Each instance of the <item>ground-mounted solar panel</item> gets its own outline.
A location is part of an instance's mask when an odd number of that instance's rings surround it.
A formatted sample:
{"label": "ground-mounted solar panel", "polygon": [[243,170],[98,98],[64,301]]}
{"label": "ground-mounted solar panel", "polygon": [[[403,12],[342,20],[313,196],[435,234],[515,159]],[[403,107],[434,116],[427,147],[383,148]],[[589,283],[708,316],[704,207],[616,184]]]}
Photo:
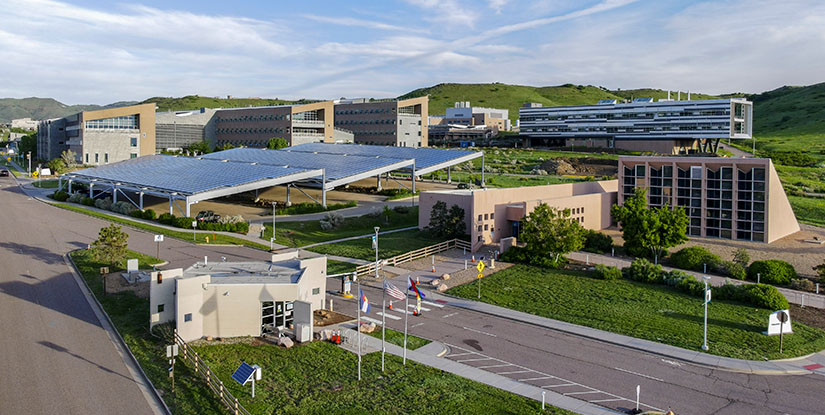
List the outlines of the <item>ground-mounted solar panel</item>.
{"label": "ground-mounted solar panel", "polygon": [[247,381],[251,380],[251,377],[255,371],[255,368],[254,368],[245,362],[242,362],[238,369],[233,373],[231,377],[237,382],[242,385],[245,385]]}
{"label": "ground-mounted solar panel", "polygon": [[374,156],[407,159],[415,159],[416,174],[421,175],[453,165],[465,162],[482,156],[482,152],[477,152],[462,150],[452,150],[428,148],[396,147],[386,146],[347,144],[317,143],[308,143],[286,148],[279,151],[290,152],[347,155]]}
{"label": "ground-mounted solar panel", "polygon": [[88,180],[103,180],[117,183],[121,183],[125,186],[144,187],[187,195],[191,195],[215,189],[231,187],[268,179],[274,179],[307,172],[312,169],[276,166],[237,162],[229,162],[163,155],[149,155],[119,162],[76,171],[69,174],[69,178],[80,178]]}

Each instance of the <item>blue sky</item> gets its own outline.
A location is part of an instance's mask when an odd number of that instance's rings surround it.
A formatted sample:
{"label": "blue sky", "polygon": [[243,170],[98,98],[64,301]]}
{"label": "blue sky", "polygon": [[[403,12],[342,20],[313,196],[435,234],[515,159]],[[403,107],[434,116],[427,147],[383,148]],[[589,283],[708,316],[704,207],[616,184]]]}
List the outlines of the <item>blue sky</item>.
{"label": "blue sky", "polygon": [[127,3],[86,0],[0,0],[4,23],[0,27],[0,97],[52,97],[68,104],[142,100],[152,96],[188,95],[290,98],[389,97],[442,82],[499,82],[541,86],[568,83],[601,85],[612,89],[649,87],[710,93],[760,92],[784,85],[806,85],[825,81],[825,2],[818,0],[729,0],[707,1],[649,0],[475,0],[333,1],[142,1]]}

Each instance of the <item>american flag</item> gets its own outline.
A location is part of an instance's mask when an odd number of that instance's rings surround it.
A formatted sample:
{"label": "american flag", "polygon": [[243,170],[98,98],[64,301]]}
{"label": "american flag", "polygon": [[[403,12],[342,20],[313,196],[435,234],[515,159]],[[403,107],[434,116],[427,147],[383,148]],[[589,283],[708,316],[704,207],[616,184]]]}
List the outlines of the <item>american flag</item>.
{"label": "american flag", "polygon": [[385,282],[384,287],[386,294],[398,300],[403,300],[405,297],[404,293],[396,286],[389,282]]}

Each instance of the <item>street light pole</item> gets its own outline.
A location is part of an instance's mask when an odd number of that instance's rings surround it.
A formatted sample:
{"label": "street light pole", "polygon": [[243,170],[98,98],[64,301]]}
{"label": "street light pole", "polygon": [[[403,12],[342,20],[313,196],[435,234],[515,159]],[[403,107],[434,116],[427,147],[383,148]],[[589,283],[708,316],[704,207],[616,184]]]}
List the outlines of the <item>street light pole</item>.
{"label": "street light pole", "polygon": [[274,200],[272,203],[272,240],[274,244],[274,241],[276,236],[275,231],[275,221],[276,207],[276,203]]}
{"label": "street light pole", "polygon": [[706,276],[701,277],[704,281],[705,288],[704,295],[704,341],[702,346],[702,350],[707,351],[709,350],[707,339],[707,328],[708,306],[709,301],[708,294],[708,281],[710,278]]}

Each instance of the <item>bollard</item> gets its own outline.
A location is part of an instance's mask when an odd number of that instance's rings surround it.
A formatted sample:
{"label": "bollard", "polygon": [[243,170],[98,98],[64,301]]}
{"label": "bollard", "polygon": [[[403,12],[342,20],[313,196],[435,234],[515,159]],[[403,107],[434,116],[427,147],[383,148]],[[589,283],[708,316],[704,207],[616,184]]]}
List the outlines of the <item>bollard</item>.
{"label": "bollard", "polygon": [[544,391],[542,391],[542,410],[545,410],[545,396],[546,392]]}
{"label": "bollard", "polygon": [[611,248],[611,257],[614,257],[615,255],[615,248]]}
{"label": "bollard", "polygon": [[476,256],[472,255],[471,260],[472,263],[475,263],[475,257]]}
{"label": "bollard", "polygon": [[707,274],[707,264],[705,263],[703,263],[704,270],[703,273],[706,274]]}
{"label": "bollard", "polygon": [[759,284],[761,279],[761,273],[757,273],[757,284]]}
{"label": "bollard", "polygon": [[329,310],[332,311],[333,311],[333,299],[330,299],[330,306]]}
{"label": "bollard", "polygon": [[[468,268],[467,260],[465,258],[464,263],[464,270],[467,270]],[[817,286],[818,288],[818,283]]]}
{"label": "bollard", "polygon": [[[816,294],[819,294],[819,283],[816,283]],[[465,268],[466,270],[466,265]]]}
{"label": "bollard", "polygon": [[801,304],[800,304],[802,308],[804,308],[804,304],[805,294],[802,294],[801,297]]}
{"label": "bollard", "polygon": [[590,254],[586,255],[586,265],[590,266],[589,265],[589,255]]}

